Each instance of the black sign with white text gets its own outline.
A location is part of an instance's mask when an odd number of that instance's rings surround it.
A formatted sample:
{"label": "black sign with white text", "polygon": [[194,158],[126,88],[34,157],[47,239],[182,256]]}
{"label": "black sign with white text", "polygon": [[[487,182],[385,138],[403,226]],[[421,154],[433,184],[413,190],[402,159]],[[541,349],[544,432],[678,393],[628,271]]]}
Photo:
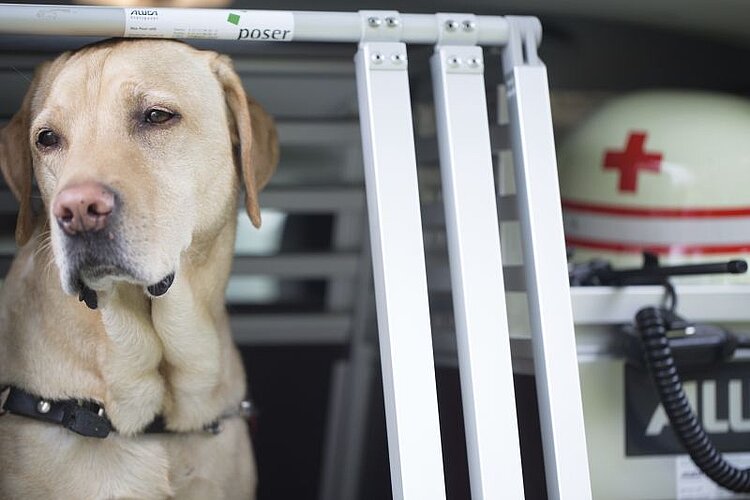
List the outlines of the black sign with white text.
{"label": "black sign with white text", "polygon": [[[723,452],[750,452],[750,362],[734,362],[706,371],[682,373],[684,389],[694,411],[718,449]],[[649,375],[646,370],[625,364],[626,456],[635,456],[675,454],[685,454],[684,450],[675,437]]]}

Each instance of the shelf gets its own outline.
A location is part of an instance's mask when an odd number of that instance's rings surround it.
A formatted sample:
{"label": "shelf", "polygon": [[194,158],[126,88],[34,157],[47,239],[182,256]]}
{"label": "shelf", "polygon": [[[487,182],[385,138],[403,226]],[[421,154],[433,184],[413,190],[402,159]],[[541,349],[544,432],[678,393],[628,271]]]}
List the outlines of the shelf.
{"label": "shelf", "polygon": [[341,277],[354,278],[358,271],[359,259],[359,254],[354,252],[340,252],[338,253],[311,253],[285,254],[270,256],[247,256],[235,255],[232,268],[232,275],[235,276],[248,274],[253,275],[272,276],[291,279],[326,279],[334,277]]}
{"label": "shelf", "polygon": [[346,314],[336,314],[322,313],[320,314],[233,314],[230,319],[233,336],[236,343],[241,346],[256,345],[282,345],[335,344],[343,345],[348,341],[352,325],[351,316]]}
{"label": "shelf", "polygon": [[[618,324],[632,321],[635,314],[641,307],[663,303],[664,289],[658,286],[640,286],[624,288],[604,287],[573,287],[571,292],[575,326]],[[678,300],[678,312],[694,321],[733,322],[750,322],[750,285],[738,284],[734,285],[676,285]]]}
{"label": "shelf", "polygon": [[[663,303],[664,288],[656,286],[640,286],[624,288],[604,287],[572,287],[571,294],[573,313],[576,330],[577,355],[580,363],[621,357],[621,335],[618,330],[621,325],[631,323],[637,311],[643,307]],[[731,327],[736,324],[741,330],[746,330],[750,321],[750,284],[714,285],[691,285],[676,286],[678,297],[678,313],[692,321],[720,323]],[[518,373],[533,374],[533,364],[530,333],[526,300],[522,293],[508,294],[507,300],[511,331],[511,344],[514,371]],[[436,329],[434,345],[437,361],[442,365],[453,366],[456,362],[456,350],[452,324],[446,324]],[[748,352],[739,354],[747,358]]]}

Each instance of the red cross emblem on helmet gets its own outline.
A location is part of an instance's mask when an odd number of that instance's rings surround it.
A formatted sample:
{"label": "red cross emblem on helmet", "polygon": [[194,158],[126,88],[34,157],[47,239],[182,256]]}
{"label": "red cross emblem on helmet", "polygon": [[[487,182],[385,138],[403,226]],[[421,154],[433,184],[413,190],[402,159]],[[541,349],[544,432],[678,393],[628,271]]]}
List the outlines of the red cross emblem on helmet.
{"label": "red cross emblem on helmet", "polygon": [[657,173],[659,172],[663,154],[655,152],[645,152],[644,147],[647,136],[645,132],[630,132],[625,150],[620,151],[606,150],[603,163],[604,169],[615,169],[619,170],[620,175],[618,188],[622,192],[637,192],[637,186],[638,174],[640,170]]}

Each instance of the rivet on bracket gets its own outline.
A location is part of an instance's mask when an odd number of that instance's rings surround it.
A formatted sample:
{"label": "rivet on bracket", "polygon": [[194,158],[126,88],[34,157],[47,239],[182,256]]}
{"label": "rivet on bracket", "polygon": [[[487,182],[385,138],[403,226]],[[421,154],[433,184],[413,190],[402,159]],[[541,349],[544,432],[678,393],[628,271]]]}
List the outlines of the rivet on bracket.
{"label": "rivet on bracket", "polygon": [[372,53],[371,58],[372,62],[376,64],[380,64],[384,61],[384,57],[382,54],[378,53]]}
{"label": "rivet on bracket", "polygon": [[472,20],[464,20],[462,24],[463,31],[468,32],[473,32],[476,28],[476,22]]}
{"label": "rivet on bracket", "polygon": [[373,16],[368,18],[368,23],[370,27],[377,28],[381,26],[382,22],[381,18]]}
{"label": "rivet on bracket", "polygon": [[400,23],[399,19],[395,17],[388,17],[385,19],[387,27],[393,28],[397,27],[401,24]]}
{"label": "rivet on bracket", "polygon": [[405,54],[399,53],[395,53],[397,54],[393,54],[391,58],[392,60],[395,64],[400,64],[406,62],[407,59]]}
{"label": "rivet on bracket", "polygon": [[468,65],[473,68],[477,68],[481,66],[482,62],[481,58],[477,57],[471,57],[468,61]]}
{"label": "rivet on bracket", "polygon": [[447,20],[445,23],[445,29],[448,31],[453,32],[457,30],[459,26],[459,23],[453,20]]}
{"label": "rivet on bracket", "polygon": [[461,64],[461,60],[459,57],[455,56],[448,56],[447,61],[448,65],[452,67],[457,67]]}

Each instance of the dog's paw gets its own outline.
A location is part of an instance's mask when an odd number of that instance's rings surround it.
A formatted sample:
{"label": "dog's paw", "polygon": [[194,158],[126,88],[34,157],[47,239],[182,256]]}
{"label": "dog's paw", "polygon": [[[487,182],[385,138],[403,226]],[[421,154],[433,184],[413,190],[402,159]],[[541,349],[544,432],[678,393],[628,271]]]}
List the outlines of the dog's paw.
{"label": "dog's paw", "polygon": [[101,366],[103,376],[108,386],[108,398],[106,409],[115,427],[123,434],[131,434],[142,430],[162,410],[165,394],[165,383],[159,368],[162,358],[162,346],[151,323],[148,300],[134,285],[119,285],[107,298],[107,306],[102,308],[102,316],[108,340]]}

